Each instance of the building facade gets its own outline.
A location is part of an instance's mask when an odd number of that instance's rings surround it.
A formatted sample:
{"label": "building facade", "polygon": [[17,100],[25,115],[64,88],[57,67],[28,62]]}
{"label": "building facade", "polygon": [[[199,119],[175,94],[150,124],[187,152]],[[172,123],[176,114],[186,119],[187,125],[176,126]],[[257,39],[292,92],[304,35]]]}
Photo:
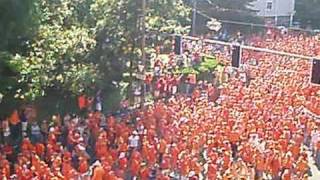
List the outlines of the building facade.
{"label": "building facade", "polygon": [[256,1],[252,3],[252,9],[257,12],[257,14],[265,19],[266,23],[275,25],[284,26],[291,26],[293,22],[293,17],[295,13],[295,0],[256,0]]}

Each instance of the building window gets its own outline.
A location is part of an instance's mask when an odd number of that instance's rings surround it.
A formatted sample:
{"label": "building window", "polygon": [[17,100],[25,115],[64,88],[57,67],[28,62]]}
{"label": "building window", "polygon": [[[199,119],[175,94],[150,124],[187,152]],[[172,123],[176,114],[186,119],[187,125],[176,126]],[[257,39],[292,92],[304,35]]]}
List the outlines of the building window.
{"label": "building window", "polygon": [[272,10],[273,3],[271,2],[267,2],[267,8],[265,9],[269,10]]}

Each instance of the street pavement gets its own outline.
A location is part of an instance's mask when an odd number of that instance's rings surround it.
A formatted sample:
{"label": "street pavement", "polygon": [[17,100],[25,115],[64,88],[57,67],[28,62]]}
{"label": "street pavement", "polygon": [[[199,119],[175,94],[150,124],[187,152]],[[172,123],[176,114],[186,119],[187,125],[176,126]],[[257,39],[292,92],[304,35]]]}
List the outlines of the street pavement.
{"label": "street pavement", "polygon": [[308,151],[308,155],[309,165],[311,169],[312,175],[312,177],[307,178],[310,180],[320,180],[320,172],[315,165],[315,162],[313,158],[312,159],[312,155],[311,151]]}

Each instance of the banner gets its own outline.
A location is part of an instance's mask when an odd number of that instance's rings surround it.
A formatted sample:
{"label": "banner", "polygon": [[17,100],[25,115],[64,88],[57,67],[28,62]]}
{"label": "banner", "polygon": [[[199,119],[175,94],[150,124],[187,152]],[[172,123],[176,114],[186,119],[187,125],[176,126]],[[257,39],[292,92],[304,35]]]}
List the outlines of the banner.
{"label": "banner", "polygon": [[318,115],[310,111],[310,110],[303,106],[301,106],[298,110],[298,111],[303,112],[308,115],[312,117],[320,120],[320,115]]}

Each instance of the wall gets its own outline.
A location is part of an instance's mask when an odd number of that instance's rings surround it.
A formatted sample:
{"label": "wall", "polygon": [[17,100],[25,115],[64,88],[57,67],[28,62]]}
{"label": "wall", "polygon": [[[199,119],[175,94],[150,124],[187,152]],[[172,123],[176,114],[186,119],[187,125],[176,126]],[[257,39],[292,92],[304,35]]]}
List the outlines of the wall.
{"label": "wall", "polygon": [[[294,9],[295,0],[258,0],[251,5],[253,5],[252,9],[258,11],[258,15],[264,17],[284,16],[289,16],[294,13]],[[267,4],[268,2],[272,2],[272,9],[267,9]]]}

